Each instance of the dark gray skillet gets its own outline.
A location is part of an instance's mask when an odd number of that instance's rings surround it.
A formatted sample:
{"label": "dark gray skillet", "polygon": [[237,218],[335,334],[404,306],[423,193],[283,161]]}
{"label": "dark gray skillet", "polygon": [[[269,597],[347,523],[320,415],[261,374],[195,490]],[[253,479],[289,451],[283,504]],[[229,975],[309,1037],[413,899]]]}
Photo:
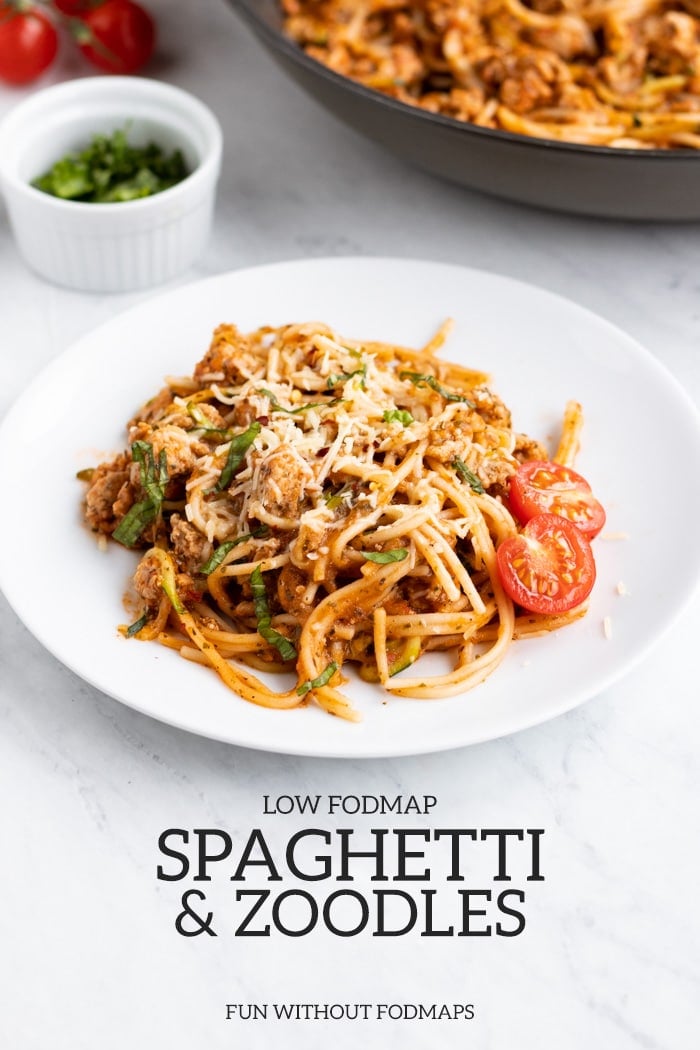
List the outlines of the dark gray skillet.
{"label": "dark gray skillet", "polygon": [[323,106],[349,125],[401,157],[438,176],[495,195],[556,210],[621,219],[662,220],[700,220],[700,151],[622,150],[545,141],[471,125],[408,106],[342,77],[315,61],[281,33],[282,18],[277,0],[229,0],[283,69]]}

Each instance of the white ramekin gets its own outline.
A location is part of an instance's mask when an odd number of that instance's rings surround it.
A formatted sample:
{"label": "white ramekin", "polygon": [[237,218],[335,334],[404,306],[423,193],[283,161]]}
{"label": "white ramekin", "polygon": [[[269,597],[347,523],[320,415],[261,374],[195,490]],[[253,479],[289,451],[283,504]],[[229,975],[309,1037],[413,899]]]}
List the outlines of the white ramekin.
{"label": "white ramekin", "polygon": [[[218,120],[204,104],[178,87],[139,77],[100,76],[76,80],[42,90],[18,104],[0,124],[0,183],[18,248],[28,265],[41,276],[57,284],[84,291],[123,292],[162,283],[185,270],[203,250],[208,237],[221,162],[222,136]],[[180,184],[153,196],[123,203],[97,204],[65,201],[37,190],[30,183],[68,152],[85,147],[95,133],[109,133],[128,126],[130,141],[141,146],[153,140],[166,151],[181,149],[190,173]]]}

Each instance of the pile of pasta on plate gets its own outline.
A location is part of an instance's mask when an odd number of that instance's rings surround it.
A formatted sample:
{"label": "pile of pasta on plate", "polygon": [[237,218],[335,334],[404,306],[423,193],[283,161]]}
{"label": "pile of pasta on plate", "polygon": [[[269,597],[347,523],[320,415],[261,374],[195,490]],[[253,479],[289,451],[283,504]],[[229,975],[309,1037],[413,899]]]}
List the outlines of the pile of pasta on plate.
{"label": "pile of pasta on plate", "polygon": [[[313,701],[328,712],[355,721],[359,715],[342,689],[348,663],[390,695],[431,699],[461,694],[495,671],[515,638],[551,631],[581,616],[596,575],[589,540],[601,529],[605,514],[584,479],[571,468],[583,419],[578,403],[567,405],[560,444],[552,461],[540,442],[515,430],[509,409],[490,388],[487,374],[438,356],[451,325],[445,323],[427,345],[418,349],[342,336],[323,323],[262,327],[246,335],[229,323],[220,326],[191,377],[171,378],[128,422],[128,449],[80,475],[88,482],[84,514],[93,531],[141,554],[132,579],[140,606],[138,618],[122,630],[125,637],[156,641],[216,671],[234,694],[269,708],[295,708]],[[450,653],[451,668],[431,668],[420,658],[433,650]],[[260,672],[292,672],[293,684],[276,690]]]}

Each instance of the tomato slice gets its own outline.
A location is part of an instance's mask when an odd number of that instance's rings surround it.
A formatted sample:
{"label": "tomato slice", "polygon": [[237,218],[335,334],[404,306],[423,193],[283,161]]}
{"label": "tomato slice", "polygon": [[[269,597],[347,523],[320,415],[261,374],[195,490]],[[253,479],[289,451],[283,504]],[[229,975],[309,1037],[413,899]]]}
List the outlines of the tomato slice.
{"label": "tomato slice", "polygon": [[504,540],[497,549],[497,564],[503,588],[511,599],[526,610],[537,613],[554,614],[565,612],[581,604],[591,592],[596,576],[595,562],[590,544],[579,528],[566,519],[554,514],[539,514],[531,519],[518,535]]}
{"label": "tomato slice", "polygon": [[549,461],[532,460],[524,463],[510,479],[509,502],[516,517],[521,523],[525,523],[538,514],[545,513],[555,514],[573,523],[591,540],[601,531],[606,519],[604,508],[593,494],[589,484],[580,474],[568,467]]}

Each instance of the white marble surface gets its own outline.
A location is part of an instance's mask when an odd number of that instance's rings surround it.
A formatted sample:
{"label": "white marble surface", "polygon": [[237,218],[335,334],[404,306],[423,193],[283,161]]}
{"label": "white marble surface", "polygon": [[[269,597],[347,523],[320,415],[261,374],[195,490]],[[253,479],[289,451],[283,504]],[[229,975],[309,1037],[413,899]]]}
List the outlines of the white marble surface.
{"label": "white marble surface", "polygon": [[[574,713],[518,736],[446,755],[367,763],[308,760],[249,752],[200,739],[151,721],[95,692],[43,651],[0,598],[0,810],[2,834],[0,937],[0,1045],[15,1050],[111,1050],[132,1047],[316,1046],[473,1047],[483,1050],[688,1050],[697,1040],[700,929],[697,910],[699,751],[695,647],[700,621],[697,599],[633,674]],[[395,254],[464,263],[530,280],[575,299],[615,322],[646,344],[700,401],[700,240],[697,226],[628,226],[534,212],[455,189],[405,167],[336,123],[286,81],[223,4],[213,0],[187,5],[148,0],[161,25],[161,56],[151,72],[196,92],[216,109],[226,134],[226,159],[210,252],[185,280],[255,263],[312,255]],[[165,827],[219,827],[240,838],[252,826],[263,827],[276,848],[307,819],[262,816],[262,795],[305,793],[430,793],[440,798],[432,818],[386,818],[377,826],[538,827],[546,829],[542,866],[547,882],[526,884],[528,926],[520,938],[341,939],[322,934],[295,939],[235,939],[229,922],[217,938],[179,938],[172,925],[183,886],[156,882],[157,837]],[[37,371],[80,335],[143,297],[91,297],[47,286],[22,268],[0,212],[0,410],[4,411]],[[225,1003],[319,1002],[472,1002],[477,1012],[472,1022],[226,1022]],[[211,895],[222,918],[231,915],[232,885],[220,876]],[[324,817],[318,826],[369,828],[373,821]],[[474,863],[474,878],[492,886],[482,852]],[[73,75],[83,67],[66,56],[56,76]],[[41,503],[41,479],[33,479],[26,498]],[[22,94],[2,89],[2,113]]]}

